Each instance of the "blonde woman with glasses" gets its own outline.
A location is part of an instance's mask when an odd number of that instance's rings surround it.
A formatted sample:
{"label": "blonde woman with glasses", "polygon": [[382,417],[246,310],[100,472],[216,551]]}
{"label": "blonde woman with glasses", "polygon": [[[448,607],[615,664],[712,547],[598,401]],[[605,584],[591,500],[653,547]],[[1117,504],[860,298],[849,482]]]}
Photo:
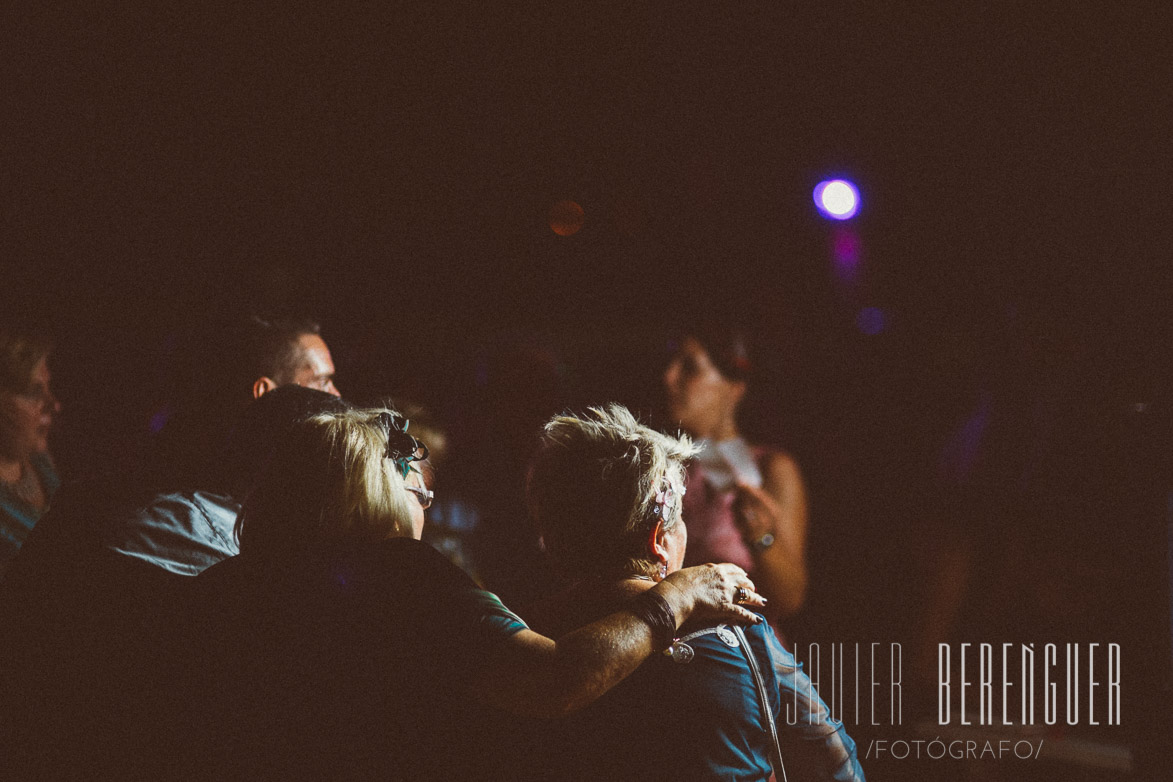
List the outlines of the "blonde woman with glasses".
{"label": "blonde woman with glasses", "polygon": [[317,416],[299,424],[246,503],[238,528],[242,554],[206,571],[200,578],[205,618],[199,629],[202,666],[216,660],[199,688],[207,709],[197,746],[216,750],[196,753],[202,774],[231,778],[472,779],[511,773],[481,729],[506,713],[550,718],[582,708],[672,643],[682,622],[694,617],[744,624],[761,620],[745,607],[760,604],[744,571],[732,565],[709,565],[676,572],[639,600],[555,639],[539,634],[436,551],[421,542],[424,506],[432,498],[417,469],[427,447],[409,434],[407,422],[390,410],[360,410]]}

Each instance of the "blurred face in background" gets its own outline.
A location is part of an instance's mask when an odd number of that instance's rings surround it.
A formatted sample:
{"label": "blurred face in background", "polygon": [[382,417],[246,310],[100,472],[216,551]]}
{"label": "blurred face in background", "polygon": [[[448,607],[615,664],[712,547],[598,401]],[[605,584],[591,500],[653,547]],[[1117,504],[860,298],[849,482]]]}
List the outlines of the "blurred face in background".
{"label": "blurred face in background", "polygon": [[732,381],[723,376],[700,342],[691,337],[684,339],[665,371],[663,378],[669,418],[695,437],[710,438],[720,440],[736,436],[735,412],[745,390],[744,381]]}
{"label": "blurred face in background", "polygon": [[46,358],[42,358],[33,367],[28,388],[21,393],[0,390],[0,457],[24,460],[35,454],[48,451],[48,436],[55,416],[61,409],[60,403],[53,394],[50,387],[51,377]]}

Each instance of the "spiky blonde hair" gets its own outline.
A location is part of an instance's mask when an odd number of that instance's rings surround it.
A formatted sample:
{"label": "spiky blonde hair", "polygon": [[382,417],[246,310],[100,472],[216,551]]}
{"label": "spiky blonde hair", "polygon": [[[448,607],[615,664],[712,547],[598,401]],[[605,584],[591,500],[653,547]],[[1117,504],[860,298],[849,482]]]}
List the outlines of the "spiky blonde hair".
{"label": "spiky blonde hair", "polygon": [[[562,565],[580,573],[622,572],[649,574],[655,570],[647,549],[648,537],[661,517],[667,532],[681,522],[680,501],[683,491],[685,463],[698,451],[687,436],[671,437],[639,423],[629,410],[618,404],[592,408],[579,415],[557,415],[546,424],[527,484],[527,501],[549,552]],[[670,489],[667,512],[661,513],[664,489]]]}

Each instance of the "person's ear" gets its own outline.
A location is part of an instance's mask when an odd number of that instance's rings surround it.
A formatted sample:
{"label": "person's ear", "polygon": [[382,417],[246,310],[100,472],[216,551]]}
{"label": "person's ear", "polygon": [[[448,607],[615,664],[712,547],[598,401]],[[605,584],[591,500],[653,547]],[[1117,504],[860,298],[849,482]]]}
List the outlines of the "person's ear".
{"label": "person's ear", "polygon": [[665,564],[668,562],[668,553],[664,544],[665,534],[663,526],[663,520],[657,522],[649,536],[648,547],[653,559]]}
{"label": "person's ear", "polygon": [[270,378],[266,376],[262,376],[256,380],[252,386],[252,394],[254,399],[258,399],[266,393],[277,388],[277,384]]}

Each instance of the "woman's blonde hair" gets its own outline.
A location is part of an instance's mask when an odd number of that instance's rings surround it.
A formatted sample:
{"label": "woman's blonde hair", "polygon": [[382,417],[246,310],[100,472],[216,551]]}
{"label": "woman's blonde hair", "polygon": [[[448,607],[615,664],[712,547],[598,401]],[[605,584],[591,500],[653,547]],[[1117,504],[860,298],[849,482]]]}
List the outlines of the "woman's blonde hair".
{"label": "woman's blonde hair", "polygon": [[579,572],[651,574],[654,570],[647,546],[649,535],[660,520],[667,532],[680,523],[685,464],[697,451],[687,436],[671,437],[640,424],[625,407],[613,403],[604,408],[590,408],[582,415],[558,415],[547,422],[527,483],[527,500],[548,551],[563,565]]}
{"label": "woman's blonde hair", "polygon": [[278,449],[252,494],[247,498],[237,529],[242,552],[269,554],[304,550],[317,544],[342,539],[381,540],[388,537],[412,536],[410,497],[395,461],[386,457],[389,432],[387,426],[388,414],[397,420],[399,415],[387,409],[365,409],[316,415],[296,424],[282,447]]}

